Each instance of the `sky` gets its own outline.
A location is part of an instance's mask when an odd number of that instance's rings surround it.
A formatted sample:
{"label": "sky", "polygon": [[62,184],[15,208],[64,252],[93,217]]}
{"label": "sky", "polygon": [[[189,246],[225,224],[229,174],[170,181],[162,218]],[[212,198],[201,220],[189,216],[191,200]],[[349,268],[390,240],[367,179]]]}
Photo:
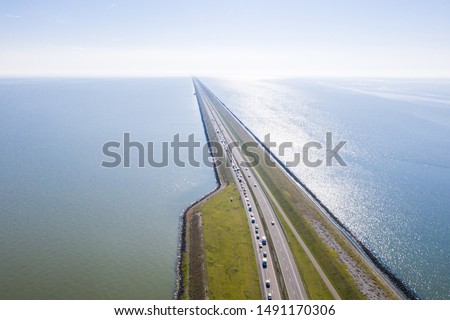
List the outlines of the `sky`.
{"label": "sky", "polygon": [[0,0],[0,77],[109,76],[160,76],[197,75],[247,77],[335,76],[368,77],[450,77],[450,1],[384,0],[371,0],[257,1],[208,1],[98,0],[94,1],[40,0]]}

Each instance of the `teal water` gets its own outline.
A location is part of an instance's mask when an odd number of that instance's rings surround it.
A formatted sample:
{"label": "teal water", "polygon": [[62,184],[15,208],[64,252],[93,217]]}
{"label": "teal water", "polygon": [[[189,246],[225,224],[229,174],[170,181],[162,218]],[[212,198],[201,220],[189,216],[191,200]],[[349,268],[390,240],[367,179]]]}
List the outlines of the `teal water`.
{"label": "teal water", "polygon": [[[293,142],[294,148],[281,157],[284,161],[293,160],[293,152],[301,152],[304,143],[315,140],[325,145],[326,132],[332,132],[335,145],[341,140],[347,141],[340,154],[348,166],[341,166],[308,168],[302,163],[291,169],[346,226],[393,272],[422,299],[450,299],[450,80],[328,79],[286,79],[255,81],[204,79],[205,84],[261,139],[268,133],[275,142]],[[311,154],[311,159],[324,158],[323,150]]]}
{"label": "teal water", "polygon": [[178,132],[183,140],[193,132],[197,140],[204,143],[205,139],[190,78],[180,79],[63,80],[0,80],[0,132],[1,136],[0,181],[0,299],[171,299],[174,289],[179,215],[186,206],[214,188],[215,182],[212,169],[204,166],[180,168],[173,165],[165,168],[138,168],[135,153],[131,168],[102,168],[100,162],[112,160],[102,155],[102,144],[108,141],[123,141],[123,132],[129,132],[132,140],[144,143],[148,141],[170,141]]}

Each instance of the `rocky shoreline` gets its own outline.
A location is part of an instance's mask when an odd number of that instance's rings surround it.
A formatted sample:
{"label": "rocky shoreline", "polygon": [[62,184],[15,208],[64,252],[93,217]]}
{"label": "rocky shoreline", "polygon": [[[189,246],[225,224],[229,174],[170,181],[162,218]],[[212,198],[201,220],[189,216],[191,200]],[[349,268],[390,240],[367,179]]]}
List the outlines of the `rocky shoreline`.
{"label": "rocky shoreline", "polygon": [[[373,252],[358,239],[353,234],[320,200],[269,148],[227,107],[224,103],[211,92],[222,104],[230,113],[252,136],[266,150],[294,181],[302,187],[326,213],[330,219],[347,237],[355,246],[381,273],[385,277],[408,299],[418,299],[415,293],[399,278],[386,266],[379,260]],[[208,197],[215,192],[221,187],[221,183],[215,162],[213,168],[217,184],[216,188],[206,195],[194,202],[183,211],[180,218],[179,237],[179,246],[176,271],[177,272],[176,281],[176,289],[174,295],[174,299],[181,299],[184,292],[183,282],[182,263],[183,255],[186,251],[186,238],[187,214],[191,208]],[[199,104],[202,123],[210,152],[211,152],[211,144],[203,114]],[[200,102],[197,95],[197,100],[200,105]]]}
{"label": "rocky shoreline", "polygon": [[216,96],[212,93],[216,98],[228,111],[252,136],[270,155],[285,171],[288,175],[306,191],[319,205],[327,214],[332,222],[336,224],[338,228],[339,228],[364,256],[366,256],[369,260],[407,299],[415,300],[418,299],[417,295],[393,272],[379,260],[375,254],[355,236],[330,210],[326,205],[322,203],[318,197],[291,171],[264,143]]}
{"label": "rocky shoreline", "polygon": [[[195,206],[207,198],[221,188],[222,184],[220,179],[215,161],[213,161],[213,169],[215,177],[216,183],[216,188],[207,194],[192,203],[186,208],[182,212],[180,216],[179,228],[178,237],[178,249],[176,271],[176,284],[173,299],[180,300],[184,293],[184,277],[182,269],[183,259],[184,254],[186,253],[187,241],[186,237],[188,212]],[[203,113],[199,106],[200,115],[207,143],[210,156],[212,156],[211,149],[211,143]],[[201,104],[196,94],[198,105]]]}

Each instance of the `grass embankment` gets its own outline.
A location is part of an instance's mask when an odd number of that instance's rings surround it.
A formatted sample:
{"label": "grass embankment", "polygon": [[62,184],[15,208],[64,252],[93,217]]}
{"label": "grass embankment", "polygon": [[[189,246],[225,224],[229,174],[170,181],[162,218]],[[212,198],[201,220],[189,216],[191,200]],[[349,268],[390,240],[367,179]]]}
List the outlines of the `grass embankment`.
{"label": "grass embankment", "polygon": [[[281,214],[277,208],[273,203],[271,199],[269,199],[278,216],[289,245],[293,254],[299,273],[304,283],[306,292],[309,299],[318,300],[332,300],[335,299],[316,270],[314,266],[302,247],[289,227]],[[263,224],[266,230],[267,226],[263,219]],[[310,285],[306,285],[305,282],[306,282]],[[252,189],[249,190],[253,193]]]}
{"label": "grass embankment", "polygon": [[[310,208],[306,200],[308,199],[302,199],[301,195],[296,194],[278,177],[276,172],[268,172],[270,168],[260,166],[257,170],[291,222],[319,263],[330,281],[342,299],[365,299],[352,277],[347,270],[346,266],[339,261],[337,254],[322,241],[304,215],[316,208]],[[305,280],[307,290],[312,299],[320,299],[314,294],[321,294],[320,288],[317,288],[317,278],[320,278],[310,261],[280,214],[279,215],[281,221],[282,221],[284,229],[288,234],[290,245],[293,250],[302,275]],[[301,269],[310,267],[313,269],[309,272],[305,272]],[[322,281],[319,282],[324,285]]]}
{"label": "grass embankment", "polygon": [[186,253],[184,252],[182,255],[182,264],[181,271],[183,275],[183,292],[180,298],[182,300],[184,300],[188,299],[188,290],[189,290],[188,286],[189,280],[188,282],[189,276],[188,267],[189,269],[188,261],[188,257]]}
{"label": "grass embankment", "polygon": [[[315,258],[342,299],[363,299],[367,298],[361,291],[346,265],[340,261],[338,254],[318,235],[311,223],[312,220],[320,222],[334,238],[341,248],[346,251],[349,255],[383,291],[388,298],[396,298],[392,291],[386,287],[377,275],[370,268],[367,263],[355,250],[346,238],[327,221],[315,206],[294,184],[279,167],[270,167],[262,163],[256,169],[279,204]],[[283,226],[290,245],[310,299],[330,299],[331,295],[307,256],[282,217],[278,214]],[[223,107],[217,107],[219,112],[225,122],[239,142],[252,141],[254,140]],[[262,160],[264,152],[260,147],[257,151]]]}
{"label": "grass embankment", "polygon": [[207,202],[199,206],[198,211],[202,212],[203,229],[208,287],[208,298],[213,299],[261,299],[261,294],[255,257],[253,249],[251,236],[245,210],[239,198],[239,193],[235,188],[235,183],[231,183]]}
{"label": "grass embankment", "polygon": [[[223,165],[216,169],[217,177],[220,181],[222,188],[200,203],[191,208],[187,214],[186,230],[187,250],[183,253],[182,260],[183,285],[184,289],[182,299],[261,299],[261,293],[255,257],[252,244],[251,234],[246,216],[246,212],[241,202],[239,193],[235,188],[231,170]],[[208,138],[220,146],[209,118],[206,112],[201,112]],[[226,157],[216,157],[220,162],[225,163]],[[200,110],[204,109],[201,101],[199,101]]]}
{"label": "grass embankment", "polygon": [[303,281],[305,285],[305,289],[309,298],[313,300],[332,300],[334,299],[332,295],[328,289],[312,263],[301,246],[295,238],[294,234],[292,232],[281,215],[278,212],[279,220],[283,227],[285,233],[288,240],[289,247],[291,248],[298,270]]}

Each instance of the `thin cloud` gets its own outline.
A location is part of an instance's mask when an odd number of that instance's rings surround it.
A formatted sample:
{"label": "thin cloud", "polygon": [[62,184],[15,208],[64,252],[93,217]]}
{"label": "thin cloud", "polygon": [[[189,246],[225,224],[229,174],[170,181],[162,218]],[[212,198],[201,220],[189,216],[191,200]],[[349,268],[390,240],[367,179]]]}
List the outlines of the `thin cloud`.
{"label": "thin cloud", "polygon": [[59,24],[63,24],[67,23],[67,20],[63,18],[55,18],[55,21]]}
{"label": "thin cloud", "polygon": [[15,15],[5,14],[5,17],[12,19],[19,19],[23,17],[19,15]]}
{"label": "thin cloud", "polygon": [[78,51],[86,51],[87,49],[86,47],[78,46],[69,46],[70,49]]}

